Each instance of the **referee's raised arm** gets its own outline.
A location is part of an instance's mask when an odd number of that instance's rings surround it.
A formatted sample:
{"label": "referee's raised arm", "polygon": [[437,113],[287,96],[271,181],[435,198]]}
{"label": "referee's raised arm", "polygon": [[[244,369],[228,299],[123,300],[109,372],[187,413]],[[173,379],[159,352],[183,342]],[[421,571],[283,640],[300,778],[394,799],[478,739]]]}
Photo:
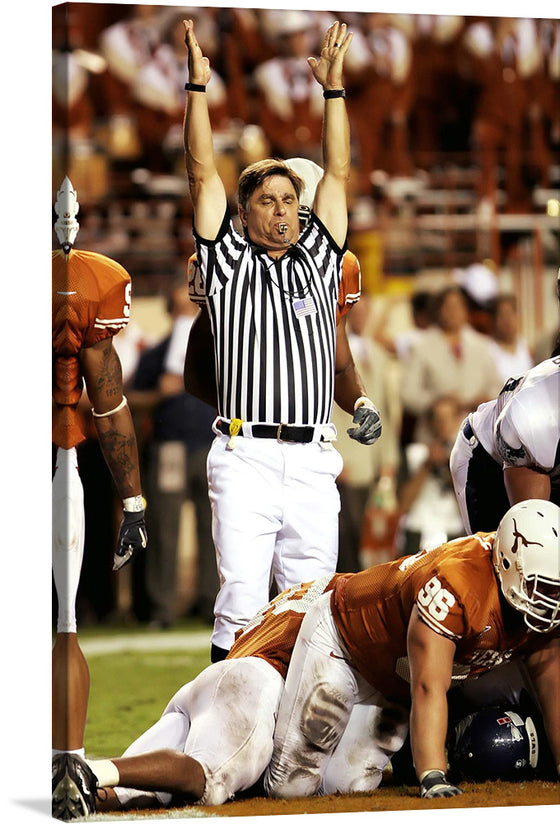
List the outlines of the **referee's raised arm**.
{"label": "referee's raised arm", "polygon": [[208,240],[215,239],[222,223],[227,204],[225,189],[216,167],[207,99],[205,91],[211,75],[209,59],[203,55],[195,36],[192,20],[185,20],[185,41],[188,53],[189,81],[186,86],[187,92],[183,130],[186,168],[190,192],[194,210],[194,227],[199,235]]}
{"label": "referee's raised arm", "polygon": [[307,60],[317,82],[322,86],[325,99],[323,126],[323,160],[324,174],[317,187],[314,203],[314,211],[329,231],[336,243],[342,247],[346,239],[348,221],[346,192],[350,171],[350,131],[344,96],[343,79],[343,61],[353,35],[347,32],[346,23],[335,22],[327,30],[319,59],[311,57]]}

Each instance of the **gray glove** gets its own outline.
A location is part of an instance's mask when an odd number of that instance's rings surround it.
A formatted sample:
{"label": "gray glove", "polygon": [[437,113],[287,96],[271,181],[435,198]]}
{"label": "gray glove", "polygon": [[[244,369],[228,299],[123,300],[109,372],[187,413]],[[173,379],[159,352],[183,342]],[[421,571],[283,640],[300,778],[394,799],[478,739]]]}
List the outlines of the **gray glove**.
{"label": "gray glove", "polygon": [[423,776],[420,786],[420,793],[421,797],[426,799],[442,797],[451,797],[457,795],[462,794],[462,790],[456,786],[448,782],[443,771],[439,770],[431,770]]}
{"label": "gray glove", "polygon": [[370,445],[376,442],[382,434],[382,425],[379,413],[377,409],[369,399],[364,399],[356,409],[353,416],[353,422],[359,426],[347,429],[347,434],[352,438],[363,444]]}

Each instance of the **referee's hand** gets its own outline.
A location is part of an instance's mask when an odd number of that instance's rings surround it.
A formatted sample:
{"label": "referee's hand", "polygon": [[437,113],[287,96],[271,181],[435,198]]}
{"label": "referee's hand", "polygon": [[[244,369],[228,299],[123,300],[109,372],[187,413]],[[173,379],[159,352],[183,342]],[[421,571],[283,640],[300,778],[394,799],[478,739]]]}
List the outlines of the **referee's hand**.
{"label": "referee's hand", "polygon": [[378,411],[372,402],[368,399],[360,399],[359,404],[355,410],[353,417],[353,422],[358,426],[347,429],[347,432],[350,437],[365,445],[370,445],[376,442],[382,434],[382,425],[380,416]]}

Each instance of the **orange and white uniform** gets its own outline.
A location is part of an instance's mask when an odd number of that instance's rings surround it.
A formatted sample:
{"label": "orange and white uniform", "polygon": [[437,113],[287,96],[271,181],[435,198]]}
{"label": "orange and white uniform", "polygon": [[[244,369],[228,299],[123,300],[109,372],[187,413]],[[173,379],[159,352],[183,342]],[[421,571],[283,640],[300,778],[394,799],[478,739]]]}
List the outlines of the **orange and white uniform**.
{"label": "orange and white uniform", "polygon": [[294,586],[280,594],[258,612],[250,622],[236,633],[236,639],[226,658],[238,658],[251,656],[261,658],[273,666],[285,679],[291,656],[303,619],[307,611],[320,595],[331,590],[339,574],[325,576],[314,581]]}
{"label": "orange and white uniform", "polygon": [[[291,658],[278,715],[273,755],[264,782],[269,795],[287,797],[325,792],[373,791],[379,785],[384,767],[403,743],[407,734],[410,699],[407,630],[414,607],[431,630],[453,641],[456,646],[453,670],[453,682],[480,674],[516,656],[534,651],[549,642],[551,635],[529,633],[521,615],[503,612],[491,555],[495,533],[481,533],[356,573],[334,575],[329,590],[318,596],[303,619]],[[258,634],[266,641],[267,621],[278,636],[277,617],[272,609],[264,618]],[[281,657],[277,649],[266,648],[266,658],[273,667]]]}
{"label": "orange and white uniform", "polygon": [[126,270],[118,263],[99,253],[71,249],[68,258],[61,249],[52,252],[52,332],[53,354],[53,398],[55,405],[53,416],[53,443],[67,450],[84,440],[75,411],[82,391],[82,380],[78,358],[80,350],[116,334],[125,327],[129,320],[131,299],[131,279]]}
{"label": "orange and white uniform", "polygon": [[78,469],[76,446],[85,439],[77,412],[83,385],[79,359],[80,350],[114,335],[127,324],[130,313],[131,278],[121,265],[100,254],[87,251],[70,250],[67,257],[61,248],[52,252],[52,270],[53,422],[52,439],[57,448],[52,490],[53,575],[58,598],[57,632],[76,632],[75,602],[79,583],[84,547],[85,530],[83,489]]}

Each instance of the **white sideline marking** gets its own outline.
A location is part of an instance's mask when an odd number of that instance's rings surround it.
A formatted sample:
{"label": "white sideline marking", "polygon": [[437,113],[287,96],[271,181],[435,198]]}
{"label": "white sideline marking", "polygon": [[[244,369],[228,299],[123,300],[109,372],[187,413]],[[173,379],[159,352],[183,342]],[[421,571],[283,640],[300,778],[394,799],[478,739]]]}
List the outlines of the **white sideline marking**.
{"label": "white sideline marking", "polygon": [[85,656],[113,654],[129,651],[153,651],[178,650],[193,651],[210,647],[211,627],[207,630],[200,630],[195,632],[166,634],[161,633],[153,634],[149,631],[132,635],[121,635],[96,639],[80,639],[79,644]]}

